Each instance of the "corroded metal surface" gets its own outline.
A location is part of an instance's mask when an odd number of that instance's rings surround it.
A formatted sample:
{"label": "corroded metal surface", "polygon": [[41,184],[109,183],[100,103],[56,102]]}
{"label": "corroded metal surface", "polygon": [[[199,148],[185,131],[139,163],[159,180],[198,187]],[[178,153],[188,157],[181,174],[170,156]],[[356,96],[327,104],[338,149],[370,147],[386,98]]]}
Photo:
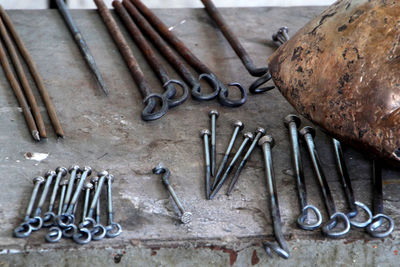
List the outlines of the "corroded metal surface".
{"label": "corroded metal surface", "polygon": [[299,112],[340,140],[355,147],[360,148],[374,156],[383,157],[398,165],[400,164],[400,28],[399,20],[400,14],[400,1],[391,1],[344,0],[338,1],[309,23],[275,53],[269,60],[269,65],[274,81],[282,93]]}

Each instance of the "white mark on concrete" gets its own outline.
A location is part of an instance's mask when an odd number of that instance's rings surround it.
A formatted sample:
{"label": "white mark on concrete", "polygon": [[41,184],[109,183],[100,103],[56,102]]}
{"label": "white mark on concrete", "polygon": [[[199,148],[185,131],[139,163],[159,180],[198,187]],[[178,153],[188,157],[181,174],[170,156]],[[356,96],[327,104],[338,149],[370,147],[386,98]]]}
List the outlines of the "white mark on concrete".
{"label": "white mark on concrete", "polygon": [[38,161],[39,162],[45,159],[49,156],[49,153],[45,153],[31,152],[26,152],[24,155],[25,159]]}

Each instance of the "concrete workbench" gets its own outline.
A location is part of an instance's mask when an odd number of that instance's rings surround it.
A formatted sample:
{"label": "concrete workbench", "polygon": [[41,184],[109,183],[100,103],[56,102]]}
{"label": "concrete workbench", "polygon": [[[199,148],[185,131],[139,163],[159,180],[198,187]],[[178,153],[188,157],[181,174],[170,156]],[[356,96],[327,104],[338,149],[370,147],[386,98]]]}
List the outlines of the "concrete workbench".
{"label": "concrete workbench", "polygon": [[[59,13],[55,10],[25,11],[8,11],[44,79],[65,131],[65,139],[56,139],[47,116],[43,115],[49,134],[48,140],[36,143],[32,140],[17,102],[4,73],[0,71],[0,217],[0,266],[87,265],[108,266],[117,263],[127,266],[138,265],[162,265],[195,266],[214,265],[218,266],[235,265],[268,264],[272,266],[371,265],[393,264],[398,261],[400,213],[400,193],[399,171],[385,169],[384,174],[384,210],[396,221],[396,228],[390,236],[384,239],[373,239],[362,230],[354,229],[343,239],[333,240],[323,237],[320,230],[309,232],[298,229],[295,222],[299,213],[296,185],[292,169],[287,131],[283,124],[283,118],[294,110],[277,90],[258,95],[249,95],[247,103],[239,108],[224,108],[214,101],[200,103],[190,99],[184,104],[169,111],[163,118],[153,122],[145,122],[140,119],[142,106],[139,92],[103,22],[95,10],[72,10],[72,15],[85,38],[111,91],[110,97],[104,97],[97,88],[93,78]],[[113,189],[115,218],[125,230],[121,236],[81,246],[65,239],[52,245],[44,241],[45,230],[37,231],[25,240],[12,237],[12,231],[21,221],[32,190],[31,179],[59,166],[68,167],[73,164],[88,165],[97,171],[106,169],[116,176]],[[272,154],[284,233],[290,248],[291,258],[286,261],[275,255],[271,259],[266,255],[261,245],[262,240],[274,241],[261,150],[256,148],[230,197],[226,196],[224,187],[214,200],[206,201],[204,195],[204,161],[202,141],[199,136],[200,129],[209,127],[209,109],[217,109],[221,114],[217,122],[217,150],[219,163],[232,132],[232,122],[238,119],[244,122],[246,130],[253,131],[260,125],[277,140]],[[227,42],[202,9],[164,9],[154,11],[186,44],[200,58],[225,82],[241,82],[246,88],[255,78],[249,75]],[[268,57],[277,48],[270,40],[273,33],[284,24],[293,33],[322,11],[323,7],[297,7],[293,8],[258,8],[220,9],[223,15],[258,66],[264,66]],[[356,151],[345,149],[345,154],[356,198],[371,207],[371,165],[369,160]],[[321,158],[338,210],[347,211],[342,187],[337,176],[329,138],[318,130],[316,141]],[[193,212],[193,221],[186,226],[178,222],[175,209],[158,175],[153,175],[151,169],[160,162],[170,168],[172,184],[187,210]],[[307,154],[303,147],[303,157],[309,201],[322,210],[325,221],[327,216]],[[153,90],[161,93],[161,86],[141,54],[123,30]],[[50,153],[45,160],[39,162],[23,157],[26,152]],[[171,71],[172,78],[179,77]],[[303,119],[304,125],[311,124]],[[40,101],[41,110],[46,113]]]}

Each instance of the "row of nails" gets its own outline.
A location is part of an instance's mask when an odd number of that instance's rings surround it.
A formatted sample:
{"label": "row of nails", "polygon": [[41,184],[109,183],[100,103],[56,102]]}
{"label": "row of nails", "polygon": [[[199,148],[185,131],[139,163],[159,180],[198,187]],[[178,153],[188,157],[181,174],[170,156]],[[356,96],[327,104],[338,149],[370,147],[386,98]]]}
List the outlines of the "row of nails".
{"label": "row of nails", "polygon": [[[45,178],[40,176],[33,179],[33,189],[23,222],[14,229],[14,236],[20,238],[28,237],[33,231],[37,231],[43,227],[50,228],[45,238],[47,242],[58,242],[62,237],[72,238],[77,244],[86,244],[93,240],[100,240],[105,237],[111,238],[120,235],[122,231],[121,225],[113,221],[112,186],[114,176],[106,171],[101,171],[96,176],[90,177],[92,171],[90,167],[86,166],[82,168],[74,164],[68,170],[64,167],[59,167],[54,171],[49,171],[45,174]],[[107,226],[102,226],[100,219],[101,212],[100,203],[100,196],[104,184],[106,185],[107,199]],[[78,224],[75,219],[78,201],[82,191],[84,192],[84,199],[81,220]],[[42,215],[42,210],[53,181],[54,180],[53,190],[50,196],[48,210]],[[39,191],[42,186],[42,191],[35,211],[32,213]],[[57,214],[54,212],[57,197],[58,195],[58,210]]]}
{"label": "row of nails", "polygon": [[[233,131],[232,136],[229,142],[223,158],[217,170],[216,167],[216,121],[219,116],[218,111],[212,109],[209,113],[211,121],[211,132],[207,129],[201,130],[200,135],[204,142],[206,173],[205,183],[206,199],[213,199],[225,182],[244,151],[247,144],[251,141],[251,143],[247,151],[241,160],[227,191],[227,196],[231,193],[238,179],[257,143],[265,133],[265,129],[260,127],[256,129],[255,134],[248,132],[243,133],[244,138],[239,148],[228,165],[229,156],[232,150],[239,133],[244,128],[244,124],[240,121],[235,121],[233,124]],[[215,178],[211,186],[211,177]],[[211,135],[211,143],[210,145],[209,138]],[[211,154],[210,151],[210,146],[211,148]]]}

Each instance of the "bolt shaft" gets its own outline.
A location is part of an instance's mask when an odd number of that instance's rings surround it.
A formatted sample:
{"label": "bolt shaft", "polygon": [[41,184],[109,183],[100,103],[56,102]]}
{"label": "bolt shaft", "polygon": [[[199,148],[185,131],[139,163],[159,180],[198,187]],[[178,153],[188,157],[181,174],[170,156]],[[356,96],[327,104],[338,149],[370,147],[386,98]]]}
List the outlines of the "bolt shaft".
{"label": "bolt shaft", "polygon": [[79,169],[73,169],[71,173],[69,181],[68,186],[65,197],[64,202],[63,210],[64,212],[67,210],[71,197],[75,181],[78,170]]}
{"label": "bolt shaft", "polygon": [[91,191],[90,188],[86,188],[88,189],[85,189],[85,195],[84,206],[82,212],[82,221],[85,221],[83,220],[87,217],[88,205],[89,205],[90,191]]}
{"label": "bolt shaft", "polygon": [[230,154],[233,147],[238,134],[240,130],[240,126],[236,126],[233,133],[227,148],[224,156],[220,164],[216,174],[214,178],[214,183],[213,181],[212,189],[214,189],[217,184],[218,180],[222,173],[227,163],[229,158],[229,154]]}
{"label": "bolt shaft", "polygon": [[244,156],[238,167],[232,180],[227,191],[228,196],[229,195],[237,182],[241,172],[245,166],[247,162],[247,161],[257,144],[258,140],[262,137],[263,133],[259,132],[258,132],[255,137],[248,150]]}
{"label": "bolt shaft", "polygon": [[63,207],[64,201],[66,190],[66,185],[62,185],[61,190],[60,196],[59,203],[58,215],[61,215],[63,211]]}
{"label": "bolt shaft", "polygon": [[40,198],[39,201],[38,205],[35,212],[35,216],[40,216],[41,212],[41,210],[43,206],[49,190],[50,186],[55,175],[51,174],[50,173],[47,177],[47,179],[43,190]]}
{"label": "bolt shaft", "polygon": [[109,225],[113,223],[113,210],[112,193],[112,183],[111,179],[108,179],[107,184],[107,191],[108,209],[108,223]]}
{"label": "bolt shaft", "polygon": [[74,212],[76,203],[82,190],[82,188],[84,184],[85,180],[87,176],[90,171],[89,170],[85,170],[82,174],[79,182],[75,190],[75,192],[68,207],[67,213],[71,213]]}
{"label": "bolt shaft", "polygon": [[246,137],[245,138],[240,146],[238,150],[234,156],[232,160],[228,166],[224,174],[212,192],[210,196],[210,199],[212,199],[218,192],[227,178],[234,166],[234,165],[239,158],[243,151],[250,138]]}
{"label": "bolt shaft", "polygon": [[57,176],[53,188],[49,204],[48,212],[52,212],[53,211],[54,205],[56,199],[59,186],[61,179],[63,175],[62,171],[59,171],[57,174]]}
{"label": "bolt shaft", "polygon": [[203,137],[204,142],[205,160],[206,166],[206,170],[205,185],[206,199],[209,199],[210,195],[210,181],[211,177],[210,162],[209,142],[208,136],[206,133]]}
{"label": "bolt shaft", "polygon": [[282,226],[279,207],[277,192],[276,187],[273,167],[272,158],[271,148],[271,144],[267,142],[262,144],[263,156],[264,156],[265,172],[267,183],[267,187],[269,195],[270,205],[271,211],[271,215],[273,222],[274,235],[280,247],[281,248],[274,248],[277,247],[268,242],[263,243],[267,246],[267,251],[272,249],[276,252],[283,250],[287,253],[287,258],[289,255],[289,250],[283,235],[282,230]]}
{"label": "bolt shaft", "polygon": [[23,220],[27,221],[30,217],[31,212],[32,213],[33,206],[36,199],[39,188],[41,184],[38,182],[37,181],[34,185],[34,188],[32,192],[31,196],[26,212],[25,219]]}
{"label": "bolt shaft", "polygon": [[211,175],[213,176],[215,175],[216,157],[216,116],[214,113],[211,117]]}
{"label": "bolt shaft", "polygon": [[98,201],[99,203],[99,199],[104,182],[107,175],[104,175],[100,177],[98,183],[97,188],[93,197],[92,200],[89,210],[88,215],[88,217],[93,218],[93,213],[96,207],[97,203]]}
{"label": "bolt shaft", "polygon": [[313,137],[310,133],[306,133],[304,136],[305,141],[306,141],[309,154],[311,158],[315,174],[316,174],[323,195],[326,208],[328,212],[329,216],[332,216],[335,212],[336,214],[336,210],[333,198],[327,181],[323,172],[322,166],[317,152],[315,146],[313,139]]}

